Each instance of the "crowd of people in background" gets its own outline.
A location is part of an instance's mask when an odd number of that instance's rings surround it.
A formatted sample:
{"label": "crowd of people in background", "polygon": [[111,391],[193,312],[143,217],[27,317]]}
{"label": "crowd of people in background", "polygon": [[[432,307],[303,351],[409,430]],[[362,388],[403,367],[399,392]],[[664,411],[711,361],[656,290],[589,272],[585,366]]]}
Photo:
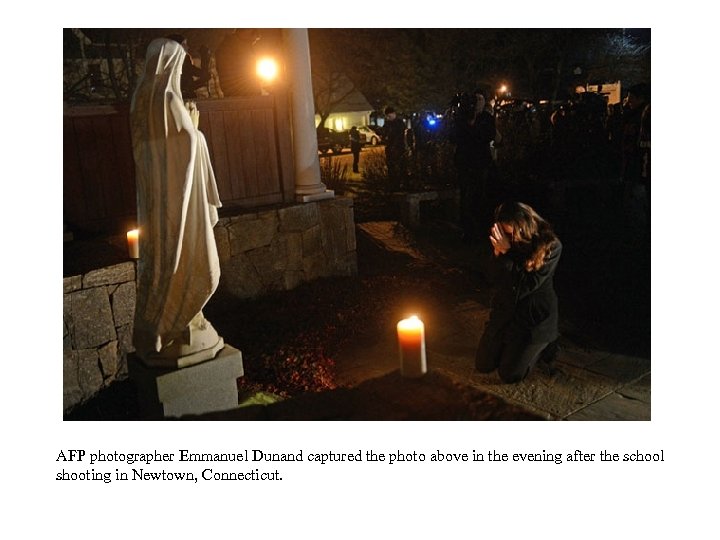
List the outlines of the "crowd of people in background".
{"label": "crowd of people in background", "polygon": [[[408,168],[412,158],[415,162],[431,142],[449,142],[454,148],[454,165],[457,184],[461,194],[461,221],[464,238],[477,238],[477,209],[488,197],[488,186],[496,179],[498,166],[509,165],[516,175],[552,176],[555,181],[569,181],[592,173],[622,179],[617,191],[617,201],[640,200],[649,219],[650,183],[650,86],[641,82],[630,87],[621,103],[608,104],[606,96],[592,92],[579,92],[563,103],[535,102],[527,100],[504,100],[488,95],[482,89],[454,95],[449,108],[436,120],[423,113],[401,116],[391,105],[384,109],[384,125],[377,127],[383,136],[389,183],[399,189],[409,189]],[[188,53],[183,69],[182,90],[184,99],[194,99],[200,89],[215,84],[222,96],[257,96],[263,91],[253,70],[261,36],[255,29],[237,29],[226,36],[214,54],[214,72],[220,81],[212,81],[210,51],[205,46],[199,47],[199,61],[194,61],[185,38],[179,35],[168,36],[182,45]],[[349,133],[354,173],[359,173],[360,137],[356,130]],[[533,164],[531,171],[517,171],[517,164],[524,160]]]}
{"label": "crowd of people in background", "polygon": [[[588,177],[619,181],[615,187],[617,205],[641,205],[649,224],[650,182],[650,86],[644,82],[630,86],[621,103],[609,104],[606,96],[593,92],[578,92],[572,98],[560,103],[541,102],[537,103],[527,100],[489,100],[481,89],[455,95],[450,106],[442,115],[437,125],[429,126],[425,115],[412,115],[405,121],[404,156],[417,156],[432,142],[449,142],[453,149],[456,178],[461,194],[461,219],[464,237],[476,238],[476,208],[489,198],[488,187],[498,180],[498,168],[515,176],[549,178],[552,182],[569,183]],[[391,178],[397,176],[398,151],[393,150],[388,154],[388,166],[392,171]],[[397,112],[392,111],[393,140],[399,140]],[[531,164],[525,169],[518,168],[520,162]]]}

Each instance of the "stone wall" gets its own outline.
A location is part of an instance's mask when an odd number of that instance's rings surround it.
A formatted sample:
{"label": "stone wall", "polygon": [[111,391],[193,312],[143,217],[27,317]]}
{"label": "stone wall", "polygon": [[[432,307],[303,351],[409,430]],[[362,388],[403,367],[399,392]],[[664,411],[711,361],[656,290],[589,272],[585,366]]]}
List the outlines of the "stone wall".
{"label": "stone wall", "polygon": [[[337,198],[321,201],[246,213],[238,216],[221,218],[214,230],[220,258],[221,271],[220,288],[241,298],[255,298],[271,291],[292,289],[300,284],[320,277],[357,275],[357,266],[354,215],[351,199]],[[64,278],[63,348],[64,364],[63,404],[65,412],[84,401],[115,380],[125,378],[127,374],[127,354],[132,351],[132,328],[136,296],[135,287],[136,267],[134,262],[127,262]]]}
{"label": "stone wall", "polygon": [[135,274],[135,262],[127,262],[91,271],[83,275],[63,278],[64,297],[63,302],[63,405],[65,410],[85,400],[118,378],[124,378],[127,374],[126,354],[132,351],[132,327],[136,297]]}
{"label": "stone wall", "polygon": [[220,258],[221,270],[220,287],[241,298],[254,298],[271,291],[294,289],[300,283],[327,276],[348,276],[357,274],[357,266],[354,217],[351,198],[337,198],[259,212],[248,213],[238,216],[221,219],[214,229]]}

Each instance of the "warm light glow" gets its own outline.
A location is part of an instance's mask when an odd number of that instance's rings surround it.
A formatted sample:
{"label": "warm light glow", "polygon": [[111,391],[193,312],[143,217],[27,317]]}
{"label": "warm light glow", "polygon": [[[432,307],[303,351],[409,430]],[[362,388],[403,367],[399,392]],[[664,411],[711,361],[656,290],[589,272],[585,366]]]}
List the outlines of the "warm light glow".
{"label": "warm light glow", "polygon": [[397,328],[400,360],[401,364],[401,372],[403,376],[417,377],[422,375],[427,372],[424,332],[424,323],[415,315],[397,322]]}
{"label": "warm light glow", "polygon": [[258,60],[256,70],[259,77],[268,82],[272,81],[277,77],[278,71],[278,67],[277,63],[274,59],[269,57],[265,57]]}
{"label": "warm light glow", "polygon": [[337,131],[343,131],[344,129],[344,123],[342,118],[336,118],[334,121],[335,128],[333,128]]}
{"label": "warm light glow", "polygon": [[128,249],[129,257],[135,259],[139,258],[139,229],[132,229],[127,232],[127,237]]}
{"label": "warm light glow", "polygon": [[408,332],[416,332],[423,328],[423,324],[417,315],[413,315],[408,318],[399,321],[397,326],[399,331]]}
{"label": "warm light glow", "polygon": [[502,85],[499,89],[499,92],[502,93],[506,93],[507,91],[507,87],[506,85]]}

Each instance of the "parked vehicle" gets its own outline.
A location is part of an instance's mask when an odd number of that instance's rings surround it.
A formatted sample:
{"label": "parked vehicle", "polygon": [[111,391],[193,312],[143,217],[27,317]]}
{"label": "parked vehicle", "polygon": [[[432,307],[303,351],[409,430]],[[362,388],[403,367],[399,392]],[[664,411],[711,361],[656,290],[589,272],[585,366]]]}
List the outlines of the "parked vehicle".
{"label": "parked vehicle", "polygon": [[382,140],[382,138],[378,131],[373,128],[369,126],[363,126],[357,129],[361,135],[361,139],[364,135],[366,143],[373,145],[373,146],[379,144]]}
{"label": "parked vehicle", "polygon": [[350,144],[349,131],[336,131],[328,128],[318,127],[317,130],[317,137],[318,149],[322,154],[326,154],[330,151],[336,154],[342,153],[343,148],[349,148]]}

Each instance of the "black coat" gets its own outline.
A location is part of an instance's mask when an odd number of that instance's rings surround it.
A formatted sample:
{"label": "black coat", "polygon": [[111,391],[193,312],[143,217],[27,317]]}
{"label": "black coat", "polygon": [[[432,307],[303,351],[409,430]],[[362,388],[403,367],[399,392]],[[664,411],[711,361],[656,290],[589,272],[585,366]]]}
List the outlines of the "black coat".
{"label": "black coat", "polygon": [[349,132],[350,144],[351,150],[354,154],[361,151],[361,143],[360,134],[357,128],[352,128]]}
{"label": "black coat", "polygon": [[558,239],[553,246],[543,266],[538,270],[529,272],[524,269],[525,258],[511,249],[507,254],[493,257],[494,272],[498,288],[492,304],[492,312],[485,332],[496,334],[496,338],[506,341],[523,340],[529,343],[553,342],[558,336],[558,303],[553,284],[553,278],[562,250],[562,245]]}
{"label": "black coat", "polygon": [[455,127],[454,140],[456,146],[455,155],[455,165],[462,169],[479,169],[486,168],[493,161],[489,143],[495,139],[496,133],[495,118],[485,110],[476,114],[472,122],[459,121]]}
{"label": "black coat", "polygon": [[386,121],[384,127],[384,135],[386,155],[400,158],[405,150],[405,124],[400,118],[396,117],[395,119]]}

